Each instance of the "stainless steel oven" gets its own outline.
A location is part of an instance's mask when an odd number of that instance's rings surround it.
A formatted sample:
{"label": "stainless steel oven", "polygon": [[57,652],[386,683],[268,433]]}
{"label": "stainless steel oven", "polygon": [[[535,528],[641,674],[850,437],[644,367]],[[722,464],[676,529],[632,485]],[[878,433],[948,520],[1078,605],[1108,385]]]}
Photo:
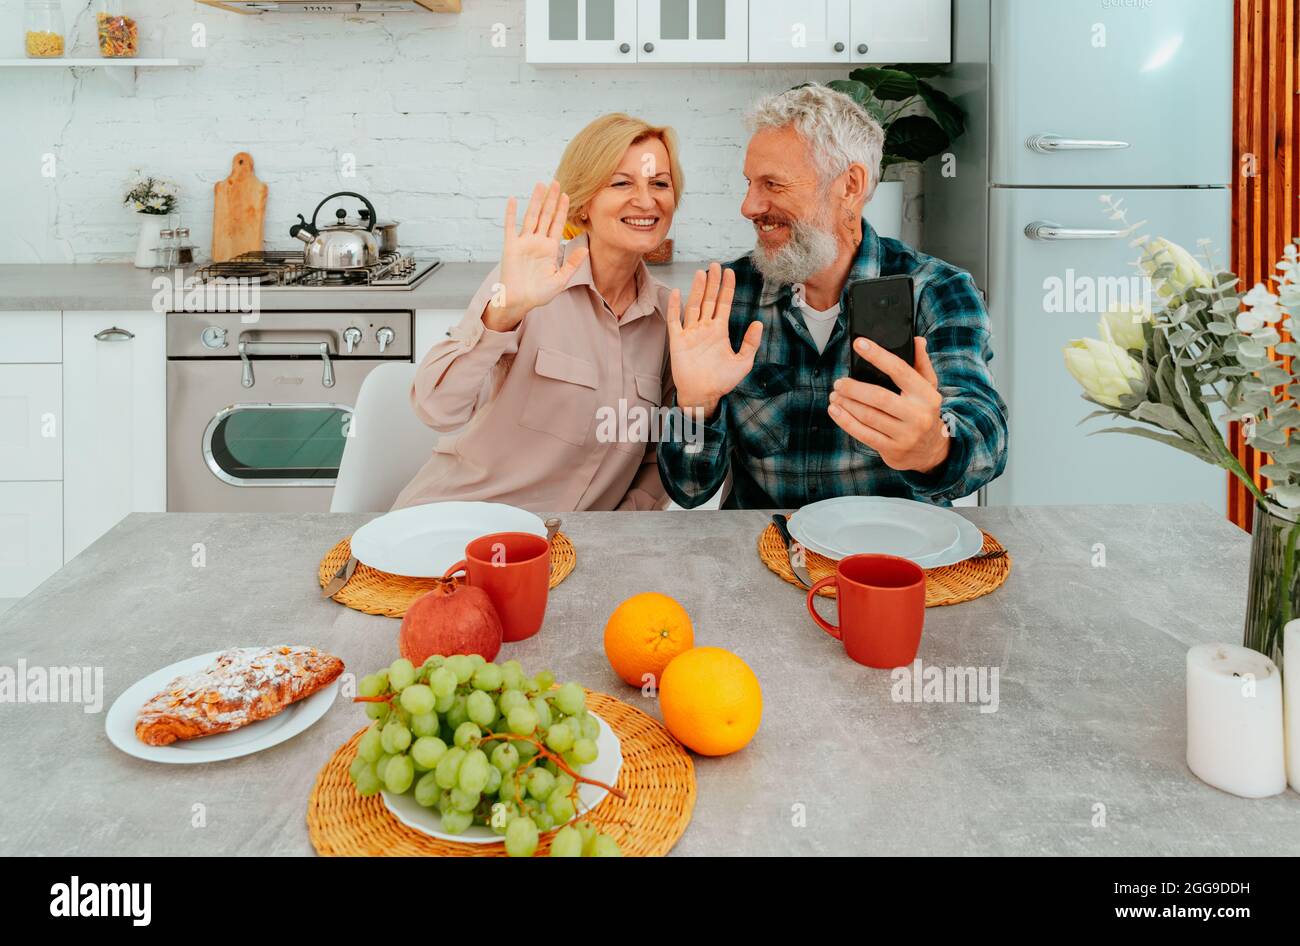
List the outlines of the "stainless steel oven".
{"label": "stainless steel oven", "polygon": [[238,313],[174,313],[167,316],[168,452],[168,511],[327,511],[361,382],[372,368],[387,361],[411,361],[414,315],[409,311],[356,312],[264,311],[254,317]]}

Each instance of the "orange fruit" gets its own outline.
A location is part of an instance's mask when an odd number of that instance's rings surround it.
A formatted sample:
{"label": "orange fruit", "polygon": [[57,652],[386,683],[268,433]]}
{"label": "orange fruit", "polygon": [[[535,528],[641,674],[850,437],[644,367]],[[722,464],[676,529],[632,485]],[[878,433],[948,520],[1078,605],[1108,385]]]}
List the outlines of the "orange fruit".
{"label": "orange fruit", "polygon": [[715,756],[730,754],[746,746],[758,730],[762,713],[762,693],[757,677],[742,659],[729,651],[713,647],[699,647],[683,652],[671,662],[661,677],[659,693],[660,707],[665,724],[672,735],[689,748],[702,755]]}
{"label": "orange fruit", "polygon": [[666,667],[673,658],[692,647],[694,642],[692,624],[686,610],[673,598],[659,593],[642,593],[626,600],[614,610],[607,622],[604,633],[605,652],[614,671],[627,683],[639,687],[645,683],[645,674],[651,674],[657,686]]}

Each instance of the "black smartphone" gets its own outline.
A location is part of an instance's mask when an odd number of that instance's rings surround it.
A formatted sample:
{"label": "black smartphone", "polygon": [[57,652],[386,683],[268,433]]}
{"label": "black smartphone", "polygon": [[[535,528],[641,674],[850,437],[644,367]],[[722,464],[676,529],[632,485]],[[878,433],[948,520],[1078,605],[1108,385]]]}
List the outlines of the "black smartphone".
{"label": "black smartphone", "polygon": [[[853,281],[848,285],[846,293],[849,308],[847,320],[852,343],[862,336],[879,345],[914,367],[915,337],[913,290],[913,279],[906,274]],[[899,389],[892,379],[863,359],[851,348],[851,377],[855,380],[878,385],[897,393]]]}

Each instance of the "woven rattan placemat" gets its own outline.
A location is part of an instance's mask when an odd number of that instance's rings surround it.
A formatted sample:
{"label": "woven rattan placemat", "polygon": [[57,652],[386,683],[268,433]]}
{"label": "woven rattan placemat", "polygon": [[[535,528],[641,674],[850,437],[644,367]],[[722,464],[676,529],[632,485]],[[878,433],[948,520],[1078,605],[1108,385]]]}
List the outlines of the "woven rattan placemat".
{"label": "woven rattan placemat", "polygon": [[[352,576],[342,589],[333,596],[334,600],[350,608],[366,613],[400,618],[413,601],[433,588],[439,581],[435,578],[412,578],[394,575],[381,571],[359,562]],[[573,571],[576,563],[576,554],[572,543],[564,533],[558,531],[551,542],[552,569],[549,587],[553,589]],[[320,563],[318,574],[319,585],[323,588],[350,557],[350,539],[343,539],[327,553]]]}
{"label": "woven rattan placemat", "polygon": [[[627,856],[662,856],[670,850],[688,826],[696,797],[694,766],[690,755],[656,720],[628,704],[604,694],[588,691],[587,707],[607,722],[619,739],[622,763],[616,785],[627,797],[608,795],[585,817],[613,837]],[[308,800],[307,817],[310,838],[318,854],[330,856],[505,856],[504,844],[466,844],[434,838],[405,825],[389,812],[380,796],[361,797],[347,774],[364,728],[338,749],[322,768]],[[539,844],[538,855],[548,853],[552,834],[545,834]]]}
{"label": "woven rattan placemat", "polygon": [[[973,558],[957,564],[926,570],[926,607],[939,607],[962,603],[991,593],[1005,582],[1011,571],[1011,556],[1007,554],[988,559]],[[803,586],[791,571],[785,546],[775,525],[769,524],[758,537],[758,554],[767,567],[789,583],[803,590]],[[805,549],[804,562],[814,582],[835,572],[836,561]],[[993,536],[985,532],[981,554],[1006,550]],[[834,597],[836,592],[832,586],[818,590],[819,596]]]}

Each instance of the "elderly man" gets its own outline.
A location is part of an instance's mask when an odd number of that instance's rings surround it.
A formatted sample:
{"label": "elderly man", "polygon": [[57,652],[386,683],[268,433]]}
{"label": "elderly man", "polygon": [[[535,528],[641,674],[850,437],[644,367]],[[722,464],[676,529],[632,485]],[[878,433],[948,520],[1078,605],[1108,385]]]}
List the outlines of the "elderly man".
{"label": "elderly man", "polygon": [[[970,274],[875,233],[861,215],[877,184],[884,135],[879,125],[851,98],[823,86],[809,85],[763,99],[749,112],[750,138],[744,169],[749,188],[740,212],[755,226],[757,244],[748,256],[697,275],[685,309],[669,311],[669,341],[676,402],[688,417],[672,411],[657,453],[661,476],[671,498],[686,508],[701,505],[732,474],[734,484],[725,508],[793,508],[840,495],[891,495],[945,506],[996,478],[1006,465],[1007,409],[991,383],[988,315]],[[849,379],[849,336],[845,313],[845,288],[851,281],[898,274],[912,276],[916,317],[915,367],[861,338],[855,351],[894,380],[899,392]]]}

